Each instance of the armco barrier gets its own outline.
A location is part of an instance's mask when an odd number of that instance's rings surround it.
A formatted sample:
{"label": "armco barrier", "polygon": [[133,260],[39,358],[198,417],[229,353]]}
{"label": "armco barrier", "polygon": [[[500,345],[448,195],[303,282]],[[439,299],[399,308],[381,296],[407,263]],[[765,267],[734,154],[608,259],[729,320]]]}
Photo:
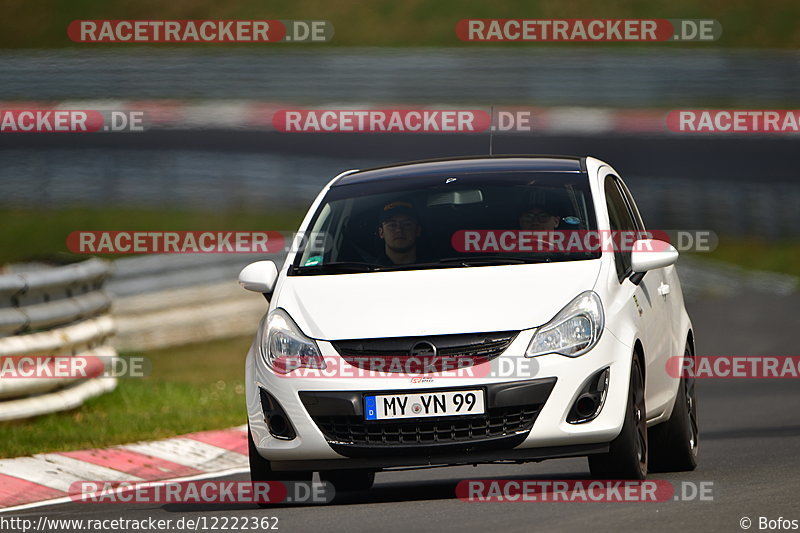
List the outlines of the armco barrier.
{"label": "armco barrier", "polygon": [[111,299],[103,290],[103,282],[111,271],[111,264],[96,258],[73,265],[11,274],[0,276],[0,336],[35,330],[49,329],[56,326],[72,323],[84,318],[97,316],[110,309]]}
{"label": "armco barrier", "polygon": [[[103,289],[104,280],[111,274],[112,264],[95,258],[73,265],[0,275],[0,364],[4,357],[34,355],[72,356],[77,355],[113,356],[117,353],[108,341],[115,331],[113,321],[109,314],[112,299]],[[0,378],[0,420],[24,418],[75,407],[88,398],[112,390],[116,385],[115,378],[74,379],[36,378]]]}
{"label": "armco barrier", "polygon": [[227,280],[235,285],[239,270],[251,262],[266,259],[282,262],[283,256],[276,254],[238,254],[211,253],[207,254],[161,254],[124,257],[114,261],[114,270],[106,285],[107,289],[117,298],[185,287],[197,286],[206,283]]}
{"label": "armco barrier", "polygon": [[203,55],[180,47],[159,49],[157,54],[147,47],[120,49],[4,50],[0,54],[3,76],[0,100],[48,100],[108,98],[108,88],[113,86],[116,99],[267,99],[278,101],[361,103],[365,102],[443,102],[457,95],[462,102],[535,102],[539,105],[662,107],[694,105],[700,102],[729,102],[736,107],[755,108],[795,101],[800,64],[795,51],[684,48],[679,45],[635,50],[603,47],[537,45],[521,47],[475,45],[455,48],[392,48],[282,49],[280,54],[266,54],[255,48],[224,49]]}
{"label": "armco barrier", "polygon": [[181,254],[177,255],[158,255],[124,258],[115,261],[115,271],[107,286],[114,298],[113,313],[117,332],[113,340],[114,346],[121,351],[140,351],[200,342],[229,337],[252,335],[267,306],[264,299],[241,289],[236,282],[239,271],[250,262],[267,259],[282,263],[283,255],[241,254]]}

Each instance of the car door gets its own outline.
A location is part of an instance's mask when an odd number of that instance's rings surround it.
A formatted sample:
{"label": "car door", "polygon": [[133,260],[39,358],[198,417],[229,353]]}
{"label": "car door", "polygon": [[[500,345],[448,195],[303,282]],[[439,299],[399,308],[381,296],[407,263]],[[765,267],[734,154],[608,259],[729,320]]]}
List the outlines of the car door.
{"label": "car door", "polygon": [[[614,251],[616,271],[618,279],[624,294],[630,294],[630,305],[634,306],[638,315],[640,337],[645,353],[645,380],[648,414],[660,412],[668,397],[668,393],[665,366],[670,353],[671,328],[664,299],[658,292],[664,290],[665,280],[663,268],[648,272],[637,286],[632,283],[631,252],[629,246],[624,246]],[[634,202],[623,182],[616,175],[608,174],[603,180],[611,231],[628,236],[637,233],[644,233],[645,228]],[[617,239],[619,244],[631,244],[631,239]]]}

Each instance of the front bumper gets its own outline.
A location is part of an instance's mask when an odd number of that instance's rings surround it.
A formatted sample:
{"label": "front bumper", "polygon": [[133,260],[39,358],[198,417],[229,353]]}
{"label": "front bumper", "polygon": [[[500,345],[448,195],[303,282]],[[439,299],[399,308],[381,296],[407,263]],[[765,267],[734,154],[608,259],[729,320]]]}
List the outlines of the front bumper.
{"label": "front bumper", "polygon": [[[492,383],[483,386],[487,407],[486,414],[463,417],[440,417],[378,421],[365,421],[363,403],[364,392],[356,391],[302,391],[298,394],[304,406],[334,451],[346,457],[390,457],[396,455],[430,455],[477,452],[481,450],[510,449],[521,443],[532,427],[538,414],[549,396],[556,382],[555,377],[522,382]],[[383,394],[408,392],[408,388],[394,391],[382,391]],[[450,389],[426,389],[426,392],[442,392]]]}
{"label": "front bumper", "polygon": [[[249,423],[258,452],[271,462],[276,470],[347,468],[388,468],[394,466],[427,466],[451,464],[467,464],[508,460],[524,461],[602,453],[608,450],[607,443],[617,436],[622,427],[628,391],[631,350],[607,331],[592,351],[576,359],[553,354],[528,359],[524,374],[439,378],[427,383],[413,383],[407,378],[296,378],[276,375],[264,365],[255,346],[251,347],[247,360],[246,380]],[[387,423],[363,422],[363,393],[416,392],[478,387],[487,391],[487,420],[426,419]],[[596,418],[583,424],[567,424],[566,418],[582,386],[590,376],[606,367],[610,369],[609,385],[603,408]],[[296,437],[290,440],[273,438],[267,427],[260,399],[260,389],[266,390],[282,407],[296,432]],[[523,353],[529,339],[520,335],[501,357],[519,363],[524,361]],[[319,341],[323,356],[333,356],[337,353],[328,342]],[[485,427],[504,423],[507,429],[497,432]]]}

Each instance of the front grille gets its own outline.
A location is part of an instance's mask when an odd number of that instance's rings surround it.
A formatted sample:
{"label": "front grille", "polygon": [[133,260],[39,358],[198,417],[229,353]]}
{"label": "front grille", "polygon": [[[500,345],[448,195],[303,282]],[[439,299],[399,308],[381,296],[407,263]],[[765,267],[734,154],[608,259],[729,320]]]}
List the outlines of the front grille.
{"label": "front grille", "polygon": [[[511,343],[519,332],[504,332],[429,336],[425,337],[405,337],[332,341],[332,344],[342,358],[355,367],[372,371],[392,373],[415,373],[438,372],[473,366],[487,362],[499,356]],[[436,354],[423,350],[414,353],[415,348],[429,345],[435,346]]]}
{"label": "front grille", "polygon": [[379,421],[367,421],[361,416],[313,416],[314,420],[329,442],[333,443],[372,447],[391,446],[413,446],[468,442],[475,442],[509,436],[530,431],[542,405],[531,405],[499,408],[490,408],[486,415],[463,417],[443,417],[409,420]]}

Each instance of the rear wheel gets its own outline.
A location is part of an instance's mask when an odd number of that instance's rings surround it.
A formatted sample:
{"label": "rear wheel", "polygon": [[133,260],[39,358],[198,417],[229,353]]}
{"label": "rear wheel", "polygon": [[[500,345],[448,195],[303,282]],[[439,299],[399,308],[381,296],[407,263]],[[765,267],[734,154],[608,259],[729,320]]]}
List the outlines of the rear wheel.
{"label": "rear wheel", "polygon": [[[669,420],[650,429],[651,433],[651,452],[649,469],[653,472],[666,472],[689,471],[696,469],[699,449],[699,431],[698,426],[697,403],[695,395],[695,377],[681,377],[672,414]],[[690,346],[687,342],[684,357],[689,358],[694,357]]]}
{"label": "rear wheel", "polygon": [[622,429],[620,433],[610,444],[609,452],[604,454],[590,455],[588,459],[591,474],[595,477],[607,479],[625,479],[642,480],[646,478],[648,459],[648,437],[647,432],[643,374],[638,357],[634,357],[632,365],[627,406]]}
{"label": "rear wheel", "polygon": [[371,470],[336,470],[332,471],[320,471],[320,477],[321,481],[331,483],[336,491],[352,491],[367,490],[371,488],[374,482],[375,472]]}

